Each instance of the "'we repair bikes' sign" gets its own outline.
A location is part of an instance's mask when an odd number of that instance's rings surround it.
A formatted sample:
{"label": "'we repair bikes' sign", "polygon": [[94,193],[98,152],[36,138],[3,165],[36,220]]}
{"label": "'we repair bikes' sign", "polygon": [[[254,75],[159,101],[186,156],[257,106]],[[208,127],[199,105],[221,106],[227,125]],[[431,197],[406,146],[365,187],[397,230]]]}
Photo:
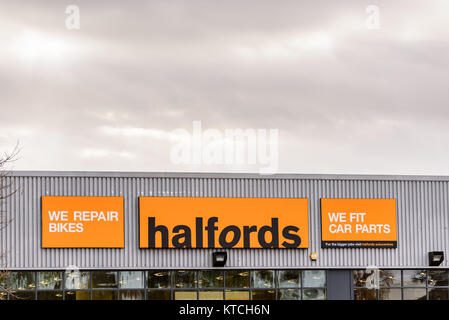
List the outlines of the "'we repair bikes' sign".
{"label": "'we repair bikes' sign", "polygon": [[124,248],[123,197],[76,197],[54,196],[42,196],[42,248]]}

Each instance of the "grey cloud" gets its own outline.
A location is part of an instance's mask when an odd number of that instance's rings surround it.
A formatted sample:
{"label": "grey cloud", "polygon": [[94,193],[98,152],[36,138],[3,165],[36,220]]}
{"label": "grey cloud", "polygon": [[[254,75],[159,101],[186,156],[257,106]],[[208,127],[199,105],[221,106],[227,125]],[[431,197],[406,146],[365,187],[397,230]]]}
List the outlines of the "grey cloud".
{"label": "grey cloud", "polygon": [[[279,128],[281,137],[280,170],[284,172],[425,173],[449,173],[444,163],[449,159],[447,148],[449,110],[448,106],[449,24],[441,12],[448,2],[396,1],[377,1],[381,11],[381,29],[376,31],[364,29],[365,5],[357,1],[317,1],[305,3],[294,1],[231,1],[146,1],[127,3],[120,1],[74,1],[81,9],[81,31],[69,31],[64,28],[64,7],[73,2],[35,1],[5,1],[0,4],[0,19],[5,22],[1,34],[9,34],[0,44],[7,49],[23,29],[31,29],[81,49],[59,64],[44,59],[24,64],[15,56],[0,52],[0,108],[4,109],[0,122],[0,137],[9,136],[0,141],[2,150],[11,145],[15,131],[10,128],[27,126],[33,135],[17,135],[23,145],[24,154],[17,166],[23,169],[146,170],[162,170],[181,171],[193,168],[168,164],[169,146],[167,142],[148,137],[135,139],[107,135],[99,129],[103,126],[146,128],[169,132],[177,127],[191,130],[192,120],[202,120],[204,128]],[[297,46],[306,37],[317,33],[328,35],[331,47],[306,50]],[[242,168],[208,167],[195,169],[224,171]],[[402,35],[410,29],[411,39]]]}

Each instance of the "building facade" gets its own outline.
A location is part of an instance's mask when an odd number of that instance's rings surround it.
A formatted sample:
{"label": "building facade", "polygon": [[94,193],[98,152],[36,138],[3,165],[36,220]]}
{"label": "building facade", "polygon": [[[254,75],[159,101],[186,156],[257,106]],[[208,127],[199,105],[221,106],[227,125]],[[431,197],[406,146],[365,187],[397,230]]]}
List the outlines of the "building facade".
{"label": "building facade", "polygon": [[[289,299],[449,299],[448,264],[446,257],[436,266],[429,266],[429,253],[446,253],[449,245],[449,177],[407,176],[316,175],[283,175],[176,173],[65,172],[13,172],[4,182],[18,191],[2,205],[9,225],[0,232],[0,250],[4,255],[2,265],[7,275],[0,286],[1,296],[8,299]],[[242,248],[146,248],[141,245],[141,226],[139,200],[143,197],[205,198],[256,198],[307,199],[307,247],[289,248]],[[123,246],[98,248],[80,247],[44,247],[43,232],[47,227],[43,221],[43,201],[44,197],[121,197],[123,201]],[[323,199],[395,199],[394,217],[395,245],[391,247],[350,246],[323,247]],[[227,260],[223,267],[213,267],[213,252],[226,252]],[[347,243],[357,239],[348,237]],[[184,218],[180,209],[178,218]],[[104,236],[99,230],[98,237]]]}

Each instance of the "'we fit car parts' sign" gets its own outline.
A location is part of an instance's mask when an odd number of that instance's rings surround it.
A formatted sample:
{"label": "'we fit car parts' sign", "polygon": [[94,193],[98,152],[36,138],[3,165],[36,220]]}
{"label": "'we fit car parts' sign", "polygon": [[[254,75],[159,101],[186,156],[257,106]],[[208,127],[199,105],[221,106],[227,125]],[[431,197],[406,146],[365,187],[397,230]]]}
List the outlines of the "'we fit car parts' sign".
{"label": "'we fit car parts' sign", "polygon": [[123,197],[98,197],[42,196],[42,248],[124,248],[124,228]]}
{"label": "'we fit car parts' sign", "polygon": [[396,199],[321,199],[321,221],[322,235],[321,248],[397,248],[396,201]]}

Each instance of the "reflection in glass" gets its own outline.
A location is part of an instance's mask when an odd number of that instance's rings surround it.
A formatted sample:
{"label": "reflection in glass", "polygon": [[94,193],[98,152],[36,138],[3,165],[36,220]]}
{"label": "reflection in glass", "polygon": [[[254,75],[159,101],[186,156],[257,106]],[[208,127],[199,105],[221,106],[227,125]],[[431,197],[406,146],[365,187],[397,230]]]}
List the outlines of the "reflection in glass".
{"label": "reflection in glass", "polygon": [[12,290],[34,290],[35,286],[35,273],[33,272],[11,272],[10,275],[10,286]]}
{"label": "reflection in glass", "polygon": [[448,270],[442,270],[434,269],[432,270],[428,270],[428,285],[429,287],[440,286],[448,286],[448,278],[449,274]]}
{"label": "reflection in glass", "polygon": [[278,282],[278,286],[282,288],[285,287],[300,287],[301,280],[300,277],[300,271],[298,270],[279,270],[277,274]]}
{"label": "reflection in glass", "polygon": [[38,272],[38,289],[41,290],[48,290],[61,289],[62,287],[62,273],[60,272]]}
{"label": "reflection in glass", "polygon": [[119,299],[122,300],[143,300],[144,298],[144,291],[140,290],[121,290],[119,293]]}
{"label": "reflection in glass", "polygon": [[81,271],[74,271],[72,272],[66,272],[65,275],[65,288],[68,289],[72,290],[81,289],[89,289],[90,287],[90,273],[85,271],[79,272]]}
{"label": "reflection in glass", "polygon": [[63,292],[61,291],[38,291],[37,294],[37,299],[40,300],[62,300],[63,298]]}
{"label": "reflection in glass", "polygon": [[223,271],[207,270],[203,270],[205,271],[199,271],[199,287],[202,288],[212,287],[217,288],[222,288],[224,285],[224,275]]}
{"label": "reflection in glass", "polygon": [[226,287],[235,288],[249,288],[249,271],[247,270],[228,270],[230,271],[226,271]]}
{"label": "reflection in glass", "polygon": [[225,294],[226,296],[225,300],[249,300],[249,291],[244,291],[230,290],[226,290]]}
{"label": "reflection in glass", "polygon": [[382,287],[401,287],[401,271],[399,270],[394,270],[382,269],[384,270],[379,270],[379,286]]}
{"label": "reflection in glass", "polygon": [[426,285],[426,270],[403,270],[403,283],[404,287],[410,286],[411,287],[425,287]]}
{"label": "reflection in glass", "polygon": [[364,269],[366,270],[354,270],[353,273],[353,281],[354,287],[366,287],[368,282],[370,284],[375,284],[376,276],[376,272],[373,270],[368,270]]}
{"label": "reflection in glass", "polygon": [[199,300],[223,300],[224,298],[224,296],[223,291],[200,291],[199,294]]}
{"label": "reflection in glass", "polygon": [[92,300],[117,300],[117,292],[114,290],[97,290],[92,292]]}
{"label": "reflection in glass", "polygon": [[144,276],[142,271],[121,271],[120,274],[120,279],[119,283],[121,288],[144,288]]}
{"label": "reflection in glass", "polygon": [[403,299],[406,300],[426,300],[426,289],[424,288],[406,288],[404,289],[403,290]]}
{"label": "reflection in glass", "polygon": [[304,289],[303,292],[303,300],[325,300],[326,298],[326,294],[325,289]]}
{"label": "reflection in glass", "polygon": [[170,282],[170,271],[148,271],[148,288],[167,288],[171,287]]}
{"label": "reflection in glass", "polygon": [[282,290],[278,290],[278,300],[300,300],[301,298],[301,294],[300,289],[280,289]]}
{"label": "reflection in glass", "polygon": [[174,284],[176,288],[195,288],[197,283],[196,276],[196,272],[194,271],[177,270],[174,274]]}
{"label": "reflection in glass", "polygon": [[377,300],[377,290],[375,289],[360,288],[356,288],[355,290],[354,288],[354,300]]}
{"label": "reflection in glass", "polygon": [[148,290],[147,293],[147,300],[170,300],[171,298],[170,290]]}
{"label": "reflection in glass", "polygon": [[90,292],[88,291],[66,291],[65,294],[65,300],[90,300]]}
{"label": "reflection in glass", "polygon": [[398,288],[381,288],[379,291],[379,300],[401,300],[402,298],[402,289]]}
{"label": "reflection in glass", "polygon": [[275,291],[274,289],[272,290],[252,290],[251,294],[252,298],[252,300],[275,300]]}
{"label": "reflection in glass", "polygon": [[1,271],[0,274],[0,290],[4,290],[8,289],[8,280],[10,273],[10,272],[5,271]]}
{"label": "reflection in glass", "polygon": [[9,299],[12,300],[35,300],[35,294],[34,292],[18,291],[13,291],[15,292],[10,292],[10,296]]}
{"label": "reflection in glass", "polygon": [[257,270],[251,272],[252,276],[251,278],[252,282],[252,287],[257,288],[270,288],[274,287],[274,271],[272,270]]}
{"label": "reflection in glass", "polygon": [[117,272],[111,271],[93,271],[91,272],[92,280],[92,288],[117,288],[118,286],[117,276]]}
{"label": "reflection in glass", "polygon": [[449,289],[447,288],[433,288],[429,290],[429,300],[448,300],[449,298]]}
{"label": "reflection in glass", "polygon": [[0,300],[6,300],[7,298],[8,293],[6,292],[1,292],[0,290]]}
{"label": "reflection in glass", "polygon": [[306,287],[325,287],[326,285],[325,271],[323,270],[308,270],[303,272],[302,276],[303,280],[303,286]]}
{"label": "reflection in glass", "polygon": [[174,300],[197,300],[197,292],[195,291],[174,291]]}

